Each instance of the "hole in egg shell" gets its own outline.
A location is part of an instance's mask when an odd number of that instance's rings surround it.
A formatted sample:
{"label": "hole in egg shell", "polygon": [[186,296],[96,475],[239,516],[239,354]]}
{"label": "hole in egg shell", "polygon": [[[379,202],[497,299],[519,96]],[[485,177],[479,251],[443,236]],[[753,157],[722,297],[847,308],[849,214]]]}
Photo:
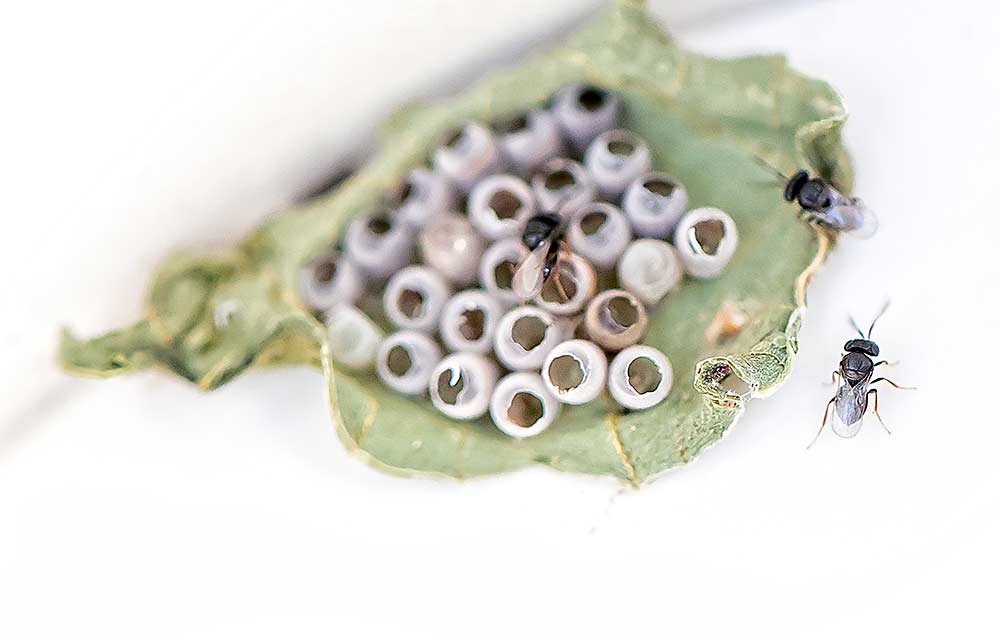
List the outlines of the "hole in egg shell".
{"label": "hole in egg shell", "polygon": [[467,340],[471,342],[476,341],[482,338],[484,334],[485,324],[485,314],[483,310],[478,308],[465,310],[461,313],[459,318],[458,329],[459,333]]}
{"label": "hole in egg shell", "polygon": [[423,313],[425,299],[422,292],[408,288],[401,291],[397,301],[397,305],[401,313],[407,318],[412,319],[421,317]]}
{"label": "hole in egg shell", "polygon": [[540,318],[533,316],[525,316],[515,320],[511,328],[511,337],[513,341],[526,351],[530,351],[538,347],[544,340],[549,326]]}
{"label": "hole in egg shell", "polygon": [[386,359],[387,367],[391,373],[397,377],[402,377],[408,373],[412,367],[412,357],[409,351],[401,345],[396,345],[391,348],[388,353]]}
{"label": "hole in egg shell", "polygon": [[461,368],[445,370],[439,374],[436,384],[437,395],[444,403],[454,406],[460,402],[466,387],[466,374]]}
{"label": "hole in egg shell", "polygon": [[315,266],[314,273],[315,280],[322,284],[327,284],[333,281],[337,273],[337,264],[335,260],[331,259],[326,259],[321,261]]}
{"label": "hole in egg shell", "polygon": [[545,188],[551,191],[557,191],[575,186],[577,182],[573,173],[565,169],[558,169],[548,174],[545,178],[543,183]]}
{"label": "hole in egg shell", "polygon": [[513,193],[505,189],[501,189],[492,195],[488,202],[488,206],[494,213],[498,219],[503,220],[512,219],[516,217],[523,205],[522,201]]}
{"label": "hole in egg shell", "polygon": [[387,214],[379,214],[371,217],[367,223],[367,228],[369,232],[375,235],[383,235],[389,232],[393,226]]}
{"label": "hole in egg shell", "polygon": [[607,97],[606,92],[595,87],[586,87],[579,93],[577,101],[585,110],[593,112],[601,108],[604,104]]}
{"label": "hole in egg shell", "polygon": [[607,222],[608,218],[607,214],[602,211],[592,211],[584,214],[580,219],[579,225],[582,232],[587,236],[592,236],[598,233]]}
{"label": "hole in egg shell", "polygon": [[499,289],[510,291],[512,288],[513,282],[513,278],[517,268],[517,264],[509,260],[505,260],[496,264],[493,271],[494,281]]}
{"label": "hole in egg shell", "polygon": [[670,182],[660,179],[653,179],[643,182],[643,188],[650,192],[663,197],[669,197],[674,192],[676,185]]}
{"label": "hole in egg shell", "polygon": [[577,358],[568,354],[555,357],[549,365],[548,372],[549,379],[555,386],[560,393],[565,393],[579,387],[586,377],[583,365]]}
{"label": "hole in egg shell", "polygon": [[626,297],[622,296],[614,296],[607,301],[603,309],[602,318],[605,328],[614,333],[620,333],[627,330],[638,322],[639,318],[639,312],[633,301]]}
{"label": "hole in egg shell", "polygon": [[636,391],[640,395],[654,391],[659,387],[662,381],[662,373],[656,363],[647,357],[639,357],[628,364],[627,373],[629,386]]}
{"label": "hole in egg shell", "polygon": [[692,226],[689,232],[689,237],[693,249],[698,250],[707,255],[715,255],[725,235],[725,225],[721,220],[713,219],[709,219],[697,223]]}
{"label": "hole in egg shell", "polygon": [[543,402],[535,394],[525,391],[519,391],[513,395],[508,406],[507,413],[507,417],[516,425],[522,428],[530,428],[536,424],[541,419],[544,414]]}
{"label": "hole in egg shell", "polygon": [[631,156],[635,151],[635,145],[629,140],[622,138],[614,138],[608,142],[607,147],[608,151],[614,155],[619,156]]}
{"label": "hole in egg shell", "polygon": [[527,114],[521,114],[499,121],[494,127],[497,132],[502,135],[517,133],[529,128],[529,122]]}

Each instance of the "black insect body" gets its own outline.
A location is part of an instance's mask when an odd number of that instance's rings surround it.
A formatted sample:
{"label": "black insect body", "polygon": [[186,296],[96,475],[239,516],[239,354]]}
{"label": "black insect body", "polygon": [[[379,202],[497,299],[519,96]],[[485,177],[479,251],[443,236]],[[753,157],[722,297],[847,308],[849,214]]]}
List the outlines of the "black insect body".
{"label": "black insect body", "polygon": [[892,364],[885,360],[876,362],[872,359],[879,356],[879,346],[869,338],[876,321],[886,310],[887,304],[872,323],[866,335],[851,321],[861,338],[848,340],[844,346],[844,351],[838,369],[831,374],[831,382],[835,382],[839,376],[841,383],[835,395],[827,403],[820,429],[809,447],[817,440],[828,420],[831,405],[834,406],[833,430],[837,435],[847,438],[855,436],[860,430],[863,418],[868,408],[869,397],[873,400],[873,411],[883,428],[889,432],[878,411],[878,390],[873,387],[876,383],[885,382],[898,389],[911,389],[899,385],[885,377],[872,378],[877,367]]}
{"label": "black insect body", "polygon": [[533,298],[538,295],[546,281],[551,277],[558,277],[557,265],[561,254],[566,250],[564,238],[565,227],[563,219],[559,215],[547,214],[538,214],[529,219],[526,223],[521,239],[529,254],[517,268],[512,285],[513,290],[518,297],[525,300]]}
{"label": "black insect body", "polygon": [[799,170],[787,181],[784,193],[785,199],[790,202],[797,202],[801,208],[804,216],[807,220],[828,226],[838,231],[848,232],[858,237],[868,238],[876,232],[878,225],[875,215],[860,198],[844,196],[822,179],[818,177],[810,177],[806,171]]}
{"label": "black insect body", "polygon": [[804,219],[809,222],[815,223],[862,238],[869,238],[877,231],[878,222],[874,213],[860,198],[844,196],[831,185],[820,177],[814,177],[804,170],[799,170],[789,178],[758,157],[759,162],[784,182],[784,200],[798,204]]}

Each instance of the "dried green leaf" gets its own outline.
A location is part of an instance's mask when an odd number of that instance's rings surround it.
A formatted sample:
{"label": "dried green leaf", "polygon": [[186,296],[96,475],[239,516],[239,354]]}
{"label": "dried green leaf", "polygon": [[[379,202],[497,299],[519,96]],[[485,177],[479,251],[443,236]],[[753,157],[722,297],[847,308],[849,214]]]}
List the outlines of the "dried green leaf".
{"label": "dried green leaf", "polygon": [[[158,364],[206,388],[215,388],[253,364],[320,364],[328,381],[330,401],[338,432],[348,445],[382,468],[402,472],[428,472],[459,478],[499,472],[537,463],[568,471],[612,475],[637,485],[691,458],[720,438],[742,413],[749,399],[772,393],[788,375],[795,354],[806,283],[827,254],[832,238],[797,218],[757,158],[789,172],[802,166],[849,190],[852,175],[839,135],[846,116],[840,97],[825,83],[796,74],[778,55],[719,60],[679,50],[636,2],[620,1],[555,49],[526,60],[520,67],[491,75],[469,92],[440,103],[409,106],[388,122],[380,152],[357,174],[332,193],[271,219],[229,255],[175,256],[156,277],[146,319],[128,329],[84,342],[65,336],[61,356],[68,370],[106,377]],[[303,309],[294,294],[298,268],[334,242],[350,217],[372,206],[414,166],[422,164],[444,133],[467,118],[488,121],[540,104],[563,85],[584,80],[620,92],[626,106],[625,125],[649,141],[656,165],[684,182],[693,206],[712,205],[728,211],[739,227],[742,242],[723,277],[710,281],[687,279],[652,316],[647,341],[670,356],[676,373],[673,391],[664,403],[646,412],[625,413],[604,401],[566,408],[553,427],[537,437],[517,441],[502,434],[485,419],[471,423],[454,422],[433,411],[428,402],[394,395],[370,376],[341,373],[329,357],[324,327]],[[724,322],[735,313],[741,322]]]}

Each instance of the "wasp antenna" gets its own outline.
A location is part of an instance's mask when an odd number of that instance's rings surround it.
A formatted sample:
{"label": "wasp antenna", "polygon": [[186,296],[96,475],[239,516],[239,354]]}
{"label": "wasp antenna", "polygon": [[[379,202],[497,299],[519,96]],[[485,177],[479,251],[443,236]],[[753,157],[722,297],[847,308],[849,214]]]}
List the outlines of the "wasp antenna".
{"label": "wasp antenna", "polygon": [[873,329],[876,323],[882,316],[886,311],[891,301],[887,299],[884,303],[881,309],[873,320],[870,326],[867,334],[866,339],[870,339]]}
{"label": "wasp antenna", "polygon": [[751,154],[756,162],[780,179],[786,184],[789,180],[788,176],[784,175],[781,171],[759,156],[755,154]]}
{"label": "wasp antenna", "polygon": [[854,330],[858,333],[861,338],[864,338],[865,336],[864,332],[861,330],[851,315],[848,318],[850,324]]}
{"label": "wasp antenna", "polygon": [[786,183],[786,181],[780,180],[760,180],[758,181],[752,181],[749,183],[758,186],[775,187],[783,187]]}

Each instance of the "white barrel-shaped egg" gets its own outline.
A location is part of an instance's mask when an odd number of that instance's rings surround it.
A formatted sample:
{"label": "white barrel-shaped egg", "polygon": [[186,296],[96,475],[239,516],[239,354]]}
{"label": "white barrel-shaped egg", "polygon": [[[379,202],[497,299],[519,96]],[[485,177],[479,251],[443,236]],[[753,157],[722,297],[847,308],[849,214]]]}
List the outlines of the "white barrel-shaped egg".
{"label": "white barrel-shaped egg", "polygon": [[431,374],[441,358],[441,350],[431,337],[417,331],[403,330],[390,335],[381,344],[376,355],[376,372],[384,384],[396,392],[406,395],[421,395],[427,391]]}
{"label": "white barrel-shaped egg", "polygon": [[613,269],[624,252],[632,237],[630,225],[620,209],[608,203],[594,202],[577,209],[569,223],[566,234],[572,250],[585,258],[599,271],[608,271]]}
{"label": "white barrel-shaped egg", "polygon": [[627,409],[638,410],[647,409],[662,402],[669,393],[672,385],[672,367],[666,356],[660,351],[648,345],[635,345],[620,352],[611,362],[608,373],[608,388],[614,400]]}
{"label": "white barrel-shaped egg", "polygon": [[466,290],[456,294],[446,303],[441,315],[439,330],[442,340],[447,348],[453,351],[460,351],[487,354],[493,348],[493,338],[498,323],[503,312],[501,305],[494,297],[482,290]]}
{"label": "white barrel-shaped egg", "polygon": [[537,435],[549,427],[558,416],[560,409],[559,403],[544,384],[539,374],[532,372],[514,372],[501,379],[495,388],[490,403],[490,413],[494,423],[504,433],[517,438],[523,438]]}
{"label": "white barrel-shaped egg", "polygon": [[584,164],[601,194],[608,198],[618,199],[632,182],[649,171],[652,161],[651,153],[647,143],[633,133],[623,129],[615,129],[601,134],[588,146],[584,159]]}
{"label": "white barrel-shaped egg", "polygon": [[575,405],[587,403],[595,399],[605,387],[608,367],[607,359],[603,351],[594,343],[586,340],[574,339],[561,343],[551,350],[547,356],[541,370],[542,379],[551,393],[562,403]]}
{"label": "white barrel-shaped egg", "polygon": [[617,95],[599,87],[586,84],[576,84],[564,88],[557,93],[553,106],[552,111],[564,134],[578,151],[583,151],[601,133],[616,128],[620,113],[620,101]]}
{"label": "white barrel-shaped egg", "polygon": [[434,369],[427,384],[433,406],[446,416],[458,420],[472,420],[482,416],[487,412],[499,372],[496,364],[480,354],[468,353],[453,353],[443,358]]}
{"label": "white barrel-shaped egg", "polygon": [[684,268],[674,247],[665,241],[649,238],[641,238],[630,243],[618,263],[617,272],[620,286],[636,295],[645,305],[655,305],[670,291],[680,283],[684,272]]}
{"label": "white barrel-shaped egg", "polygon": [[718,277],[732,258],[738,243],[738,235],[736,225],[730,216],[721,210],[713,207],[702,207],[690,211],[682,217],[677,226],[674,237],[674,245],[687,273],[697,278],[708,279]]}
{"label": "white barrel-shaped egg", "polygon": [[487,177],[478,182],[470,194],[467,209],[470,222],[480,234],[489,240],[496,240],[506,237],[518,237],[525,223],[535,212],[534,198],[531,187],[519,177],[508,174],[495,174]]}
{"label": "white barrel-shaped egg", "polygon": [[432,161],[435,172],[446,177],[460,190],[467,191],[478,181],[484,177],[501,169],[503,164],[499,148],[491,131],[480,123],[468,122],[455,130],[447,137],[443,144],[434,151]]}
{"label": "white barrel-shaped egg", "polygon": [[688,206],[688,196],[684,187],[664,173],[655,172],[645,174],[634,180],[627,188],[622,199],[622,209],[637,236],[661,239],[669,238]]}
{"label": "white barrel-shaped egg", "polygon": [[408,329],[427,332],[431,332],[436,329],[441,312],[451,293],[451,289],[441,275],[429,267],[418,265],[411,265],[397,272],[389,279],[383,294],[383,306],[385,314],[392,323],[401,329]]}
{"label": "white barrel-shaped egg", "polygon": [[548,312],[536,307],[522,306],[509,310],[499,321],[494,338],[494,352],[502,364],[512,370],[539,370],[548,352],[562,340],[562,332],[554,317]]}

